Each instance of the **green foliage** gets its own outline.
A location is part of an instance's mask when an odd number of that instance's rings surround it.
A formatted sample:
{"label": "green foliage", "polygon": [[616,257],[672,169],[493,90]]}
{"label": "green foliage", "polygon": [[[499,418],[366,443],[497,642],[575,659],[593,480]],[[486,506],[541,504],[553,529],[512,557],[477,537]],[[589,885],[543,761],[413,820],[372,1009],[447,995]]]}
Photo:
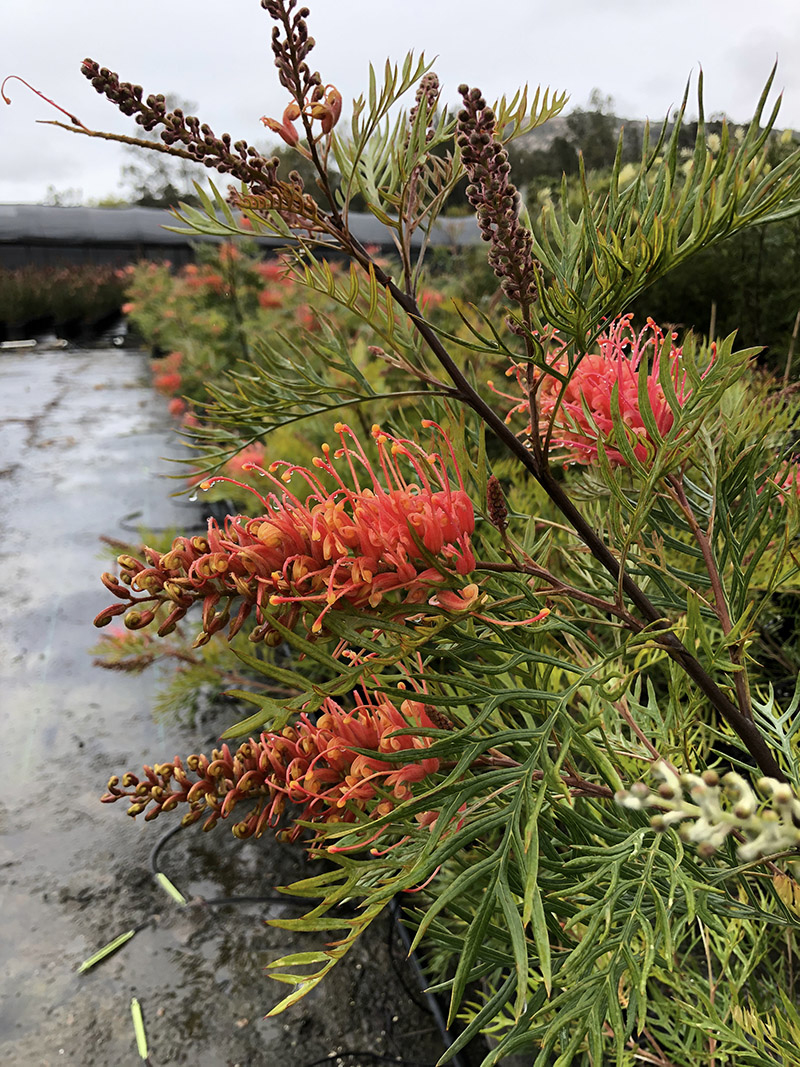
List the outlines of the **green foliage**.
{"label": "green foliage", "polygon": [[712,249],[702,251],[653,286],[644,297],[634,301],[633,308],[638,314],[648,313],[661,322],[672,322],[706,335],[712,327],[711,317],[714,312],[714,332],[723,335],[736,331],[739,345],[762,346],[767,350],[761,358],[774,372],[783,373],[800,302],[800,264],[798,260],[800,245],[800,224],[796,217],[740,234]]}
{"label": "green foliage", "polygon": [[[103,580],[123,600],[129,589],[179,605],[204,590],[202,645],[228,619],[221,595],[255,607],[254,651],[236,637],[230,662],[245,680],[230,687],[251,713],[227,729],[225,737],[252,736],[235,755],[214,753],[201,784],[217,821],[239,804],[278,804],[327,869],[286,891],[318,901],[304,917],[275,923],[319,935],[321,948],[276,960],[274,977],[292,988],[273,1013],[311,992],[391,899],[403,897],[434,986],[464,1028],[442,1063],[481,1032],[494,1039],[482,1067],[522,1051],[536,1067],[619,1065],[796,1062],[797,1011],[790,1007],[800,891],[785,851],[740,862],[730,835],[704,851],[702,836],[656,833],[630,800],[654,762],[692,774],[718,770],[774,777],[787,812],[800,803],[797,697],[769,689],[769,627],[797,609],[800,484],[794,443],[798,394],[753,371],[753,350],[737,350],[732,336],[710,342],[656,333],[652,342],[607,322],[696,253],[800,211],[800,155],[773,161],[770,137],[776,109],[761,128],[770,79],[751,123],[735,145],[724,127],[712,152],[701,109],[691,160],[684,159],[683,113],[625,174],[621,143],[605,193],[581,174],[579,203],[546,204],[532,232],[541,285],[537,304],[466,292],[449,312],[422,306],[422,257],[411,258],[411,234],[427,232],[463,173],[454,119],[441,109],[430,77],[406,112],[399,99],[430,72],[423,60],[388,66],[355,107],[351,138],[339,137],[323,94],[304,83],[302,37],[287,42],[294,66],[278,63],[307,133],[299,148],[318,167],[321,193],[332,190],[324,161],[334,157],[343,181],[338,195],[309,201],[297,184],[264,172],[256,199],[237,189],[228,203],[216,189],[179,213],[184,227],[220,238],[267,233],[293,244],[291,297],[260,319],[254,262],[223,252],[245,279],[235,283],[237,307],[215,345],[206,340],[220,291],[191,297],[188,279],[155,274],[139,279],[141,322],[167,346],[178,345],[210,389],[196,436],[212,466],[239,449],[300,427],[314,445],[330,435],[333,409],[349,409],[362,424],[363,444],[338,429],[349,483],[322,457],[302,468],[296,450],[288,458],[304,490],[292,497],[271,481],[254,520],[210,527],[207,541],[120,564],[122,577]],[[561,111],[565,98],[538,93],[497,104],[495,132],[470,176],[474,203],[506,167],[505,143]],[[526,250],[527,214],[511,203],[482,205],[497,269]],[[356,192],[397,237],[397,261],[376,260],[347,230],[347,208]],[[142,790],[156,815],[195,791],[167,764]],[[314,309],[303,333],[294,320],[301,299]],[[215,652],[191,667],[221,672]],[[507,372],[508,392],[483,386]],[[378,417],[394,437],[368,427]],[[443,428],[429,444],[429,419]],[[132,629],[151,622],[134,610]]]}
{"label": "green foliage", "polygon": [[702,76],[698,88],[698,109],[700,114],[693,156],[688,168],[679,168],[680,131],[687,95],[668,138],[666,124],[653,148],[646,133],[641,163],[633,180],[624,188],[620,180],[622,154],[620,145],[607,196],[593,198],[584,179],[582,183],[583,206],[578,219],[573,219],[562,204],[560,212],[544,209],[534,248],[543,265],[546,284],[541,293],[539,323],[554,326],[574,341],[578,350],[583,352],[604,319],[618,314],[648,287],[698,251],[755,224],[792,217],[800,208],[796,151],[775,167],[770,167],[768,138],[778,113],[775,107],[762,130],[761,123],[774,70],[762,95],[755,114],[739,145],[731,146],[727,126],[723,126],[719,150],[715,155],[707,144],[703,117]]}

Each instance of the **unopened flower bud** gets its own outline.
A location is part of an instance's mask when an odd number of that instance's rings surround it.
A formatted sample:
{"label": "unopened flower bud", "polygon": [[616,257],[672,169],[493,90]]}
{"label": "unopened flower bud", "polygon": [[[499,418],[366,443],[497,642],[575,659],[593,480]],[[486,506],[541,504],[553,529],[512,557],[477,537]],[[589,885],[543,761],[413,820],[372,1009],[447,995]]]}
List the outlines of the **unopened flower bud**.
{"label": "unopened flower bud", "polygon": [[94,618],[94,627],[102,628],[109,624],[113,618],[123,614],[127,609],[127,605],[120,604],[118,605],[112,605],[103,610]]}
{"label": "unopened flower bud", "polygon": [[491,475],[488,480],[487,487],[487,510],[490,521],[501,533],[506,529],[508,512],[502,487],[496,475]]}
{"label": "unopened flower bud", "polygon": [[790,803],[793,798],[793,794],[790,786],[786,783],[779,782],[775,786],[773,792],[773,798],[775,803],[779,805],[785,805]]}

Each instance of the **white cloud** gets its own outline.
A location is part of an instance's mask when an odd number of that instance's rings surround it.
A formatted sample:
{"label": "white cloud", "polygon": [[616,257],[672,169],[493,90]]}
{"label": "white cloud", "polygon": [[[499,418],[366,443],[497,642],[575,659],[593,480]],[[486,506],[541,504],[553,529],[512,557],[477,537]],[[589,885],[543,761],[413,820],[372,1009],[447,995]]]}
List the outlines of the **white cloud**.
{"label": "white cloud", "polygon": [[[490,97],[527,81],[569,91],[573,105],[584,105],[594,86],[613,97],[620,113],[657,120],[680,101],[687,76],[703,63],[709,111],[724,110],[738,121],[749,117],[776,53],[782,58],[776,85],[786,87],[783,124],[800,128],[800,75],[794,61],[800,47],[800,4],[793,0],[675,0],[669,5],[653,0],[564,0],[560,5],[522,0],[495,5],[469,0],[312,0],[310,26],[319,44],[313,56],[325,80],[335,82],[347,100],[364,89],[369,59],[381,67],[387,55],[400,60],[411,47],[439,57],[437,68],[453,101],[460,81],[479,84]],[[151,91],[170,91],[198,101],[201,116],[215,128],[252,141],[263,140],[262,114],[280,115],[286,95],[277,82],[269,44],[270,21],[256,0],[141,0],[132,8],[101,0],[27,0],[4,8],[0,75],[19,73],[94,128],[129,132],[132,124],[96,94],[79,73],[80,62],[87,54]],[[117,192],[117,177],[125,156],[109,143],[91,142],[34,122],[59,116],[16,82],[10,82],[11,108],[0,105],[0,133],[6,147],[0,162],[0,201],[40,199],[48,185],[81,186],[89,197]]]}

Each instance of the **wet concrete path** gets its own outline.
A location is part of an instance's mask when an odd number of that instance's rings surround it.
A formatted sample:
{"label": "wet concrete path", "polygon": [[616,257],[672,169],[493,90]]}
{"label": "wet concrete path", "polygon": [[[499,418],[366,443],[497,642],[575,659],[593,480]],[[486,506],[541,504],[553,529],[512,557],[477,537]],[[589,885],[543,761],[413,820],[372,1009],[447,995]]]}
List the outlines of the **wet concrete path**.
{"label": "wet concrete path", "polygon": [[[102,806],[98,801],[109,775],[182,753],[211,748],[230,717],[188,725],[152,716],[157,677],[115,673],[93,667],[87,650],[98,640],[91,619],[111,601],[98,576],[108,568],[99,537],[135,538],[129,527],[185,527],[199,521],[195,506],[168,498],[172,485],[162,475],[171,468],[159,458],[179,450],[162,399],[152,392],[143,354],[104,350],[0,355],[0,723],[3,763],[0,809],[0,1062],[9,1067],[122,1067],[139,1063],[130,1013],[132,995],[142,1004],[153,1067],[192,1063],[193,1067],[305,1067],[326,1057],[339,1067],[375,1067],[370,1051],[394,1060],[433,1065],[444,1047],[419,995],[386,922],[302,1004],[274,1020],[262,1016],[286,990],[265,977],[264,965],[286,953],[320,945],[263,925],[263,919],[297,913],[286,903],[210,907],[175,905],[152,878],[148,856],[170,823],[166,817],[151,825],[127,819],[121,806]],[[173,837],[160,854],[160,865],[187,896],[260,895],[309,873],[303,853],[268,840],[238,843],[224,826],[204,836],[196,826]],[[81,962],[117,935],[152,919],[123,949],[83,976],[76,971]]]}

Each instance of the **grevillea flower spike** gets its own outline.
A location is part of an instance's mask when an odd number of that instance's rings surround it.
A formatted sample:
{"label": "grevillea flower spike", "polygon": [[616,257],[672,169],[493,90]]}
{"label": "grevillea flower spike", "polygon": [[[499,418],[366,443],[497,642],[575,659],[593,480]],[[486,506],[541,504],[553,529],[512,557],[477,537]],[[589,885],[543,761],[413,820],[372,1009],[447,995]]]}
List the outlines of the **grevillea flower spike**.
{"label": "grevillea flower spike", "polygon": [[[128,796],[130,803],[127,813],[133,817],[145,813],[146,821],[185,805],[184,826],[203,818],[206,831],[231,815],[238,804],[250,809],[232,828],[237,837],[261,836],[268,826],[277,826],[288,804],[294,806],[294,819],[309,823],[352,823],[365,811],[375,818],[388,814],[396,804],[411,796],[411,785],[438,771],[438,759],[424,755],[432,740],[406,731],[436,726],[425,704],[415,699],[403,700],[399,708],[383,695],[364,687],[363,697],[350,712],[328,697],[315,721],[305,715],[280,733],[264,732],[258,740],[251,738],[233,754],[227,745],[207,756],[200,754],[145,768],[142,777],[129,773],[111,778],[103,802],[111,803]],[[278,835],[293,841],[302,834],[303,827],[296,824]],[[380,756],[408,752],[410,758],[402,762],[388,761]],[[357,750],[370,750],[370,756]]]}
{"label": "grevillea flower spike", "polygon": [[[553,375],[540,374],[536,393],[539,417],[538,433],[544,438],[552,425],[551,448],[566,450],[570,461],[588,465],[597,459],[599,441],[613,440],[616,411],[611,410],[615,400],[634,454],[639,461],[645,461],[657,446],[646,426],[639,403],[639,367],[643,360],[649,363],[646,385],[647,398],[658,433],[663,436],[671,429],[675,417],[659,380],[665,333],[651,318],[638,334],[632,326],[632,314],[615,320],[597,340],[598,351],[585,354],[574,370],[566,387]],[[683,349],[674,344],[678,334],[672,332],[670,349],[666,356],[677,402],[682,406],[692,393],[682,366]],[[506,374],[516,377],[523,398],[500,392],[490,383],[492,390],[515,403],[506,421],[516,413],[529,413],[526,367],[514,364]],[[563,376],[569,372],[567,357],[555,331],[550,338],[551,354],[547,362]],[[604,451],[612,464],[625,465],[626,461],[619,449],[606,446]],[[524,432],[528,435],[533,431],[529,423]]]}
{"label": "grevillea flower spike", "polygon": [[[373,613],[428,602],[447,611],[467,611],[480,596],[477,585],[462,580],[477,567],[470,540],[475,523],[473,506],[464,488],[450,443],[441,428],[425,421],[440,434],[459,485],[452,486],[443,455],[373,427],[372,434],[380,460],[376,471],[355,434],[344,423],[335,426],[342,446],[334,452],[325,444],[313,470],[287,462],[274,462],[268,470],[251,463],[243,467],[267,478],[277,490],[262,495],[250,486],[224,477],[210,479],[204,487],[226,480],[254,492],[265,509],[259,517],[228,516],[222,527],[210,519],[206,537],[177,537],[165,555],[146,547],[140,560],[128,555],[119,556],[120,575],[103,574],[104,585],[124,602],[102,611],[95,621],[99,627],[127,611],[125,623],[131,629],[149,626],[161,606],[172,608],[159,625],[160,636],[169,633],[195,602],[203,603],[203,628],[194,644],[202,644],[230,622],[229,637],[237,633],[251,614],[256,615],[251,641],[279,642],[281,636],[271,624],[273,617],[291,629],[302,619],[312,635],[321,632],[326,614],[337,607]],[[297,477],[311,490],[303,501],[286,488]]]}

